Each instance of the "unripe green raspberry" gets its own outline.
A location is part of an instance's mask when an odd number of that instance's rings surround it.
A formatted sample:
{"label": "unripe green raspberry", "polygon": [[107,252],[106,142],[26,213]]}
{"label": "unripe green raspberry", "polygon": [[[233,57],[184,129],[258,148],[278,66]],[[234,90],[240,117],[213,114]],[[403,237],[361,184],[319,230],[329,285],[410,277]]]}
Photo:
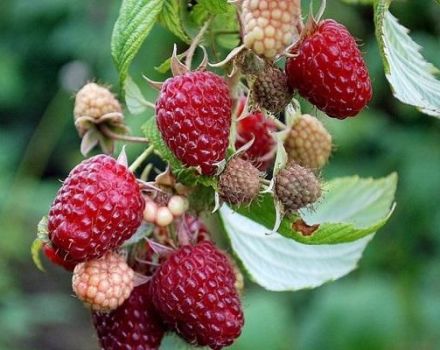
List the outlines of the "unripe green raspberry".
{"label": "unripe green raspberry", "polygon": [[134,286],[133,277],[134,279],[134,272],[127,264],[124,258],[113,252],[110,252],[101,258],[84,262],[79,264],[75,267],[72,279],[72,287],[77,297],[81,300],[93,310],[105,312],[116,309],[128,298]]}
{"label": "unripe green raspberry", "polygon": [[252,50],[259,55],[271,59],[283,52],[298,36],[297,24],[300,20],[300,0],[244,0],[242,3],[242,24],[244,36],[243,40],[246,47]]}
{"label": "unripe green raspberry", "polygon": [[[82,117],[86,117],[94,121],[95,123],[99,121],[105,116],[111,113],[116,113],[116,115],[106,122],[121,123],[122,115],[122,110],[119,102],[108,88],[99,85],[95,83],[88,83],[78,91],[75,98],[74,115],[75,122]],[[80,136],[83,136],[88,129],[88,124],[85,122],[76,123],[76,125]]]}
{"label": "unripe green raspberry", "polygon": [[258,169],[251,164],[251,162],[235,157],[228,163],[224,171],[220,176],[219,181],[219,192],[220,198],[229,204],[237,205],[247,204],[251,203],[258,196],[260,187],[260,173]]}
{"label": "unripe green raspberry", "polygon": [[252,88],[252,96],[255,103],[260,107],[274,114],[282,112],[292,99],[293,93],[289,86],[288,87],[287,77],[283,71],[276,67],[272,66],[268,66],[258,74]]}
{"label": "unripe green raspberry", "polygon": [[288,157],[289,161],[293,161],[305,167],[315,170],[322,168],[327,162],[330,156],[332,147],[332,137],[319,120],[311,115],[306,114],[298,118],[292,126],[284,144]]}
{"label": "unripe green raspberry", "polygon": [[290,214],[317,201],[321,195],[321,188],[319,180],[311,170],[303,167],[295,163],[291,162],[278,173],[275,179],[275,195],[282,205],[285,212]]}

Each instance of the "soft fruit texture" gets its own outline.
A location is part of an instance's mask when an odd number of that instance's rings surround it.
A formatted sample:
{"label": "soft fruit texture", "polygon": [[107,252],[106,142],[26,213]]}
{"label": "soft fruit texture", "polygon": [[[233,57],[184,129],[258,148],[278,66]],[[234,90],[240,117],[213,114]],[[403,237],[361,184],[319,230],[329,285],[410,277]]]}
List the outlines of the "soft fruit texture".
{"label": "soft fruit texture", "polygon": [[100,257],[108,251],[117,247],[133,235],[141,222],[144,202],[134,175],[125,167],[109,156],[99,155],[84,161],[75,167],[64,182],[51,207],[48,218],[48,225],[49,237],[57,254],[68,260],[79,262]]}
{"label": "soft fruit texture", "polygon": [[214,349],[220,349],[231,344],[240,335],[244,320],[239,297],[234,285],[236,278],[228,258],[209,241],[204,241],[194,246],[186,245],[171,254],[166,262],[162,264],[156,272],[151,281],[153,303],[161,316],[168,325],[172,327],[189,343],[201,346],[208,346]]}
{"label": "soft fruit texture", "polygon": [[246,47],[252,50],[259,55],[271,59],[283,52],[298,36],[297,26],[300,16],[300,0],[244,0],[242,3],[242,13],[241,17],[244,36],[243,40]]}
{"label": "soft fruit texture", "polygon": [[248,161],[235,157],[229,161],[224,171],[220,176],[219,181],[219,194],[221,199],[230,204],[238,204],[239,205],[251,203],[254,199],[258,197],[260,186],[260,171]]}
{"label": "soft fruit texture", "polygon": [[305,114],[300,117],[294,122],[284,143],[287,154],[290,161],[294,161],[300,165],[312,169],[317,170],[323,167],[327,162],[330,156],[332,147],[332,138],[330,134],[325,128],[323,124],[316,118],[310,115]]}
{"label": "soft fruit texture", "polygon": [[306,36],[300,44],[291,51],[296,56],[288,60],[286,68],[290,86],[294,89],[298,89],[299,93],[331,117],[342,119],[357,115],[368,103],[372,97],[372,86],[367,68],[355,40],[344,26],[333,20],[324,20],[319,22],[310,35]]}
{"label": "soft fruit texture", "polygon": [[292,89],[288,86],[288,80],[286,74],[277,67],[269,66],[258,74],[252,88],[252,95],[255,103],[260,107],[274,114],[282,112],[292,99],[293,95]]}
{"label": "soft fruit texture", "polygon": [[81,300],[93,310],[100,311],[108,311],[113,310],[120,306],[130,295],[134,286],[133,278],[134,272],[127,264],[124,258],[113,252],[110,252],[101,258],[81,263],[75,267],[72,279],[72,287],[77,297]]}
{"label": "soft fruit texture", "polygon": [[276,126],[274,122],[266,117],[260,112],[254,112],[237,122],[237,131],[236,148],[240,148],[254,138],[254,142],[249,149],[245,151],[242,157],[251,161],[254,166],[256,166],[259,170],[264,171],[272,164],[275,153],[276,143],[271,133],[276,130]]}
{"label": "soft fruit texture", "polygon": [[65,260],[63,257],[58,256],[55,249],[49,245],[48,244],[44,244],[42,249],[45,256],[53,263],[64,268],[69,271],[73,271],[77,263],[70,261]]}
{"label": "soft fruit texture", "polygon": [[229,93],[229,89],[223,78],[213,73],[205,71],[191,72],[168,79],[162,87],[156,106],[157,124],[163,138],[168,146],[178,159],[187,166],[199,167],[204,175],[211,175],[215,173],[217,163],[223,160],[227,149],[231,119],[232,102]]}
{"label": "soft fruit texture", "polygon": [[283,206],[284,211],[289,214],[290,214],[317,201],[321,195],[321,186],[319,181],[315,174],[309,169],[292,162],[291,162],[277,174],[275,181],[275,190],[276,196]]}
{"label": "soft fruit texture", "polygon": [[[75,120],[80,117],[89,117],[95,119],[99,119],[103,116],[110,113],[121,113],[122,109],[118,101],[108,88],[99,85],[95,83],[88,83],[77,92],[75,100],[74,115]],[[80,128],[78,131],[82,136],[86,130]]]}
{"label": "soft fruit texture", "polygon": [[93,312],[92,317],[102,350],[154,350],[159,348],[162,339],[164,335],[164,327],[152,304],[150,292],[149,283],[145,283],[133,289],[129,297],[120,307],[108,313]]}

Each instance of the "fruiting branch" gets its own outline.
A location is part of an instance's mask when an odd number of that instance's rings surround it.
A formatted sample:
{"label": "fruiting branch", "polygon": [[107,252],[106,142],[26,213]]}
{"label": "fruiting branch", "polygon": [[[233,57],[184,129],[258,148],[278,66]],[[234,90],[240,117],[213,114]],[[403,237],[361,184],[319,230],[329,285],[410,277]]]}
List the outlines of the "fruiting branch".
{"label": "fruiting branch", "polygon": [[212,17],[205,22],[205,23],[199,32],[194,38],[188,50],[187,51],[185,63],[186,67],[190,70],[191,70],[192,61],[195,51],[197,47],[201,41],[209,26],[212,21]]}
{"label": "fruiting branch", "polygon": [[152,154],[154,150],[154,148],[153,146],[149,146],[134,162],[130,165],[129,169],[131,172],[135,172],[140,165],[148,158],[148,156]]}
{"label": "fruiting branch", "polygon": [[112,131],[108,126],[102,124],[97,126],[100,132],[109,138],[113,140],[130,142],[133,143],[144,143],[148,144],[150,142],[145,138],[119,134]]}

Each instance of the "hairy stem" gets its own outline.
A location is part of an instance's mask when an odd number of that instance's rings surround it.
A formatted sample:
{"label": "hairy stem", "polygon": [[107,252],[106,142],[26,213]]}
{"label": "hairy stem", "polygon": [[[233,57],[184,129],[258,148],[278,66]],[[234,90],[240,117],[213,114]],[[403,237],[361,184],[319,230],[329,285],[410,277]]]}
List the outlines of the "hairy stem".
{"label": "hairy stem", "polygon": [[114,140],[121,141],[125,141],[135,143],[148,143],[148,139],[142,137],[138,137],[126,135],[119,134],[114,132],[108,127],[105,125],[99,125],[98,128],[100,132],[106,136]]}
{"label": "hairy stem", "polygon": [[200,30],[199,32],[194,38],[187,52],[185,63],[186,67],[190,70],[191,70],[192,60],[196,49],[202,39],[212,20],[212,18],[211,18],[209,19],[208,19]]}

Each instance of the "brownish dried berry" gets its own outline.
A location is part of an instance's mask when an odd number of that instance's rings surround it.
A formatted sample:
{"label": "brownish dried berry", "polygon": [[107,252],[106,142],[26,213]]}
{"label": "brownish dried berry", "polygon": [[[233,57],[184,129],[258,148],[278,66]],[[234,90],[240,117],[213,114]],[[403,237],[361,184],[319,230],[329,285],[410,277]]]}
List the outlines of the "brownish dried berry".
{"label": "brownish dried berry", "polygon": [[321,188],[319,180],[313,172],[309,169],[301,166],[293,162],[291,162],[277,174],[275,181],[275,193],[277,198],[281,203],[285,212],[290,214],[317,201],[321,195]]}
{"label": "brownish dried berry", "polygon": [[257,105],[274,114],[281,112],[290,102],[293,96],[293,92],[289,86],[286,74],[278,68],[273,66],[267,66],[262,72],[258,74],[252,88],[252,96]]}
{"label": "brownish dried berry", "polygon": [[284,143],[285,148],[288,155],[289,161],[294,161],[302,166],[315,170],[322,168],[327,162],[330,156],[332,147],[332,138],[330,134],[319,120],[311,115],[306,114],[303,115],[294,122]]}
{"label": "brownish dried berry", "polygon": [[260,187],[260,171],[248,161],[235,157],[227,164],[226,168],[219,178],[219,192],[221,199],[230,204],[248,204],[254,200],[258,196]]}

